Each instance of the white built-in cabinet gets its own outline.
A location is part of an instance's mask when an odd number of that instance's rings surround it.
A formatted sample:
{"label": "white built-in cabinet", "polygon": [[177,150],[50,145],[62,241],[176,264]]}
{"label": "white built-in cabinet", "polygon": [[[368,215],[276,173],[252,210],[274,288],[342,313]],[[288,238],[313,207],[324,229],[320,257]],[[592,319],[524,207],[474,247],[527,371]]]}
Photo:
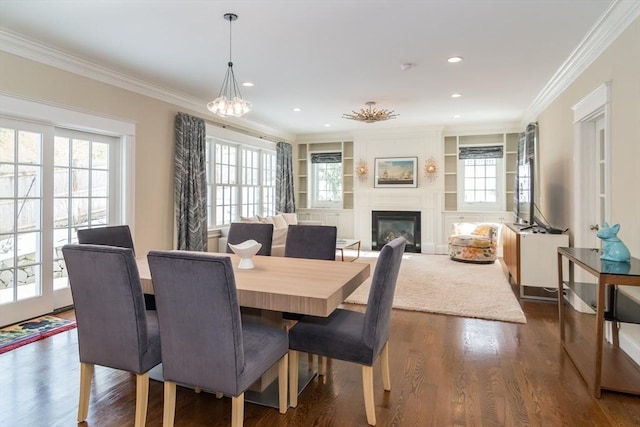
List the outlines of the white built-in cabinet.
{"label": "white built-in cabinet", "polygon": [[298,209],[307,209],[312,208],[309,192],[310,184],[310,162],[309,157],[311,153],[316,151],[323,152],[335,150],[342,153],[343,181],[343,209],[353,209],[354,197],[354,174],[353,141],[347,141],[343,142],[331,142],[297,143],[297,169],[296,194],[296,205]]}
{"label": "white built-in cabinet", "polygon": [[[297,143],[297,169],[296,192],[296,210],[299,219],[319,221],[325,225],[336,226],[338,237],[347,238],[354,238],[354,221],[353,217],[354,197],[354,150],[353,141],[343,141],[339,142],[323,142]],[[310,152],[325,152],[334,150],[342,152],[343,182],[343,202],[342,209],[312,208],[309,191],[310,183]]]}
{"label": "white built-in cabinet", "polygon": [[504,165],[505,177],[504,181],[505,201],[504,211],[513,211],[514,207],[517,151],[518,143],[518,133],[505,133],[482,135],[466,135],[444,136],[444,211],[458,211],[458,152],[460,146],[489,145],[503,145],[504,149]]}
{"label": "white built-in cabinet", "polygon": [[[444,203],[442,241],[446,243],[455,223],[464,222],[487,222],[503,224],[512,223],[514,219],[513,213],[514,207],[518,138],[519,134],[515,132],[505,132],[501,133],[464,135],[449,135],[444,137]],[[477,146],[480,145],[502,145],[504,149],[504,184],[501,190],[505,193],[503,211],[491,211],[475,212],[458,210],[458,178],[458,154],[460,146]],[[502,244],[498,245],[498,256],[502,256]]]}
{"label": "white built-in cabinet", "polygon": [[337,226],[337,236],[341,238],[353,238],[354,232],[353,210],[349,209],[338,210],[328,209],[298,209],[297,213],[299,220],[308,220],[319,221],[324,225]]}

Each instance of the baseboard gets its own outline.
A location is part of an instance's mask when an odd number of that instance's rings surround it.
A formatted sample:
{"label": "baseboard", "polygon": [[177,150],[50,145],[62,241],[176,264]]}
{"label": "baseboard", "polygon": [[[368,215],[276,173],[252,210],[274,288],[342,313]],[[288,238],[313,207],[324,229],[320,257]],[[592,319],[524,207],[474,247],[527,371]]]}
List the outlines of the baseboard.
{"label": "baseboard", "polygon": [[631,334],[625,331],[625,327],[634,327],[640,328],[640,325],[634,325],[628,324],[623,326],[619,331],[619,346],[630,358],[634,360],[636,364],[640,365],[640,342],[634,338]]}

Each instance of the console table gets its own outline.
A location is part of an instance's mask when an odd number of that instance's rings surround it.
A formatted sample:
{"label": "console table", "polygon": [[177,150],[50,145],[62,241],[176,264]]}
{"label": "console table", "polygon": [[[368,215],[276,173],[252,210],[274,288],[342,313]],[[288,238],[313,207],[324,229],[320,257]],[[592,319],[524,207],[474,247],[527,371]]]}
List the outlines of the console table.
{"label": "console table", "polygon": [[[605,319],[606,300],[605,295],[608,286],[624,285],[640,286],[640,259],[634,258],[628,263],[605,261],[600,259],[601,253],[598,249],[559,247],[557,251],[558,264],[558,291],[561,296],[566,286],[578,293],[595,293],[595,326],[595,342],[593,338],[593,329],[586,328],[590,322],[580,321],[580,316],[586,317],[591,315],[566,316],[564,298],[558,298],[560,333],[562,346],[590,388],[594,397],[600,398],[602,389],[640,395],[640,367],[618,347],[617,332],[617,322],[615,318]],[[581,283],[574,283],[573,269],[576,265],[597,278],[597,284]],[[613,344],[604,341],[604,320],[613,320]],[[563,257],[569,261],[569,281],[563,281]]]}

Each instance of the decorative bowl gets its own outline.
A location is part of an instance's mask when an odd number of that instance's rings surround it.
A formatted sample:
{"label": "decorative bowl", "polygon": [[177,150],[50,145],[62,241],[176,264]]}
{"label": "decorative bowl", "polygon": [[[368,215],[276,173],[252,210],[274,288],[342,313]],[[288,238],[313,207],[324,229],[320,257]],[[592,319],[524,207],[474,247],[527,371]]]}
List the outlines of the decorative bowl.
{"label": "decorative bowl", "polygon": [[262,244],[254,240],[249,240],[235,245],[229,244],[229,246],[233,252],[241,258],[240,262],[238,266],[239,269],[250,269],[254,268],[254,265],[252,259],[255,254],[262,248]]}

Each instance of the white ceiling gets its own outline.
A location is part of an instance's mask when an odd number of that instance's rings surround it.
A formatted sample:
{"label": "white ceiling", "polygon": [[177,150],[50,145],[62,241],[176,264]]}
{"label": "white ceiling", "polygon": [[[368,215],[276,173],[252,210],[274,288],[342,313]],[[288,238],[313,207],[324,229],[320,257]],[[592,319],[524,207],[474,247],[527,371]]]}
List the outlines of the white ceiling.
{"label": "white ceiling", "polygon": [[[253,88],[242,88],[243,96],[254,104],[254,110],[243,119],[293,134],[348,131],[378,127],[446,126],[520,122],[533,101],[607,10],[612,0],[345,0],[235,1],[155,0],[51,0],[45,1],[1,0],[0,5],[0,29],[173,92],[204,105],[217,96],[229,57],[229,23],[222,18],[227,11],[240,16],[232,25],[234,67],[238,80],[256,83]],[[376,101],[380,108],[396,110],[400,117],[384,123],[366,124],[344,119],[340,115],[363,108],[366,101]],[[465,58],[461,64],[448,64],[447,58],[456,54]],[[399,64],[414,63],[414,67],[403,72]],[[462,98],[451,99],[451,93],[462,92]],[[302,112],[291,111],[298,106]]]}

